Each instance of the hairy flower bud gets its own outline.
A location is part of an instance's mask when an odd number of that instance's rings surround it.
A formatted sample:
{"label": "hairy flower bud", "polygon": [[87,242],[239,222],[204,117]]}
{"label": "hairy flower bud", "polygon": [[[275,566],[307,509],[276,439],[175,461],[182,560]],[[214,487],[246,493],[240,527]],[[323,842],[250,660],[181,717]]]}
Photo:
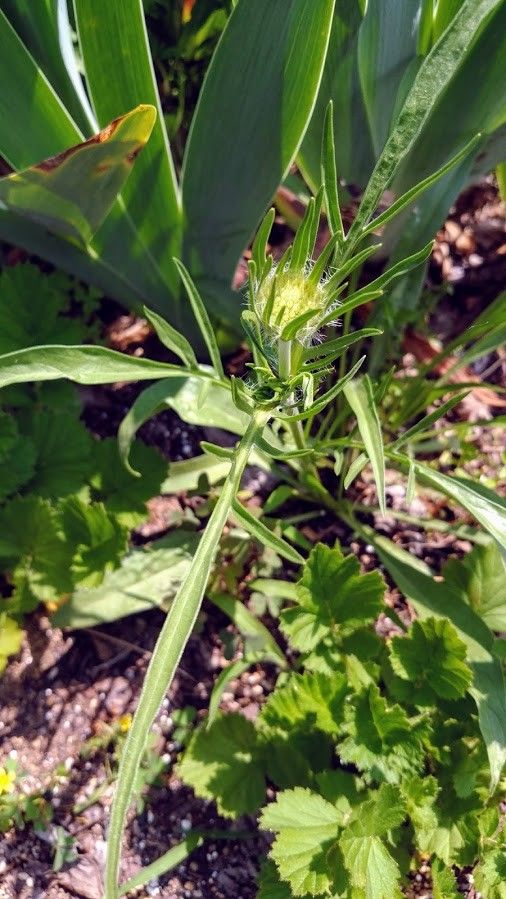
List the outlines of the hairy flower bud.
{"label": "hairy flower bud", "polygon": [[276,338],[280,338],[287,327],[301,317],[306,316],[292,338],[303,344],[307,344],[318,330],[322,320],[328,311],[329,298],[324,282],[316,282],[309,277],[310,272],[303,270],[294,271],[289,269],[282,271],[273,269],[261,284],[255,295],[256,311],[259,317]]}

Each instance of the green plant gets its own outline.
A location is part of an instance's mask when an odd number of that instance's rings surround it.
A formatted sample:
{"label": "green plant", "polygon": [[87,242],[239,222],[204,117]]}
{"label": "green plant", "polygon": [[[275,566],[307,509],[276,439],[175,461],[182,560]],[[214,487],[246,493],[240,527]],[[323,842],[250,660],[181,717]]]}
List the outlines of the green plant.
{"label": "green plant", "polygon": [[9,758],[0,770],[0,833],[4,833],[13,826],[20,829],[30,824],[36,829],[42,830],[46,828],[52,817],[53,811],[51,806],[40,793],[29,794],[19,789],[24,775],[19,769],[15,760]]}
{"label": "green plant", "polygon": [[[3,531],[1,546],[3,612],[0,617],[0,668],[19,650],[22,638],[21,626],[24,614],[43,601],[49,611],[56,611],[55,620],[82,626],[116,617],[138,609],[140,600],[135,594],[125,594],[124,586],[143,583],[144,607],[149,606],[149,583],[155,578],[157,569],[171,565],[175,583],[190,555],[186,549],[191,535],[180,532],[177,540],[169,539],[146,550],[128,552],[129,531],[145,519],[147,512],[146,501],[159,491],[167,469],[161,455],[138,441],[135,448],[136,464],[145,474],[139,482],[120,465],[116,440],[95,442],[80,420],[81,409],[78,393],[71,385],[43,385],[19,385],[3,392],[0,413],[0,519]],[[35,265],[25,264],[5,269],[0,276],[1,349],[8,352],[42,340],[64,345],[97,337],[97,321],[92,317],[100,297],[62,273],[45,274]],[[93,614],[95,594],[104,580],[109,602]],[[46,304],[44,317],[33,308],[34,295]],[[170,597],[170,587],[165,576],[165,597]],[[115,589],[115,575],[120,580]],[[82,606],[85,597],[86,615]]]}
{"label": "green plant", "polygon": [[218,41],[233,7],[232,0],[207,0],[168,2],[164,0],[143,0],[150,46],[168,135],[177,169],[183,161],[184,148],[203,79]]}
{"label": "green plant", "polygon": [[[15,90],[1,97],[0,155],[18,173],[42,159],[60,153],[139,104],[151,104],[159,113],[150,141],[108,217],[93,237],[86,228],[71,243],[65,221],[42,219],[50,233],[40,227],[48,179],[40,179],[41,190],[30,192],[30,203],[12,203],[10,177],[0,181],[0,235],[95,284],[127,304],[146,303],[199,340],[172,258],[181,258],[194,279],[214,320],[238,331],[241,300],[231,287],[236,264],[295,156],[314,193],[319,183],[320,145],[328,100],[334,100],[338,174],[348,183],[364,188],[388,145],[396,160],[387,183],[398,197],[440,168],[480,131],[476,145],[421,201],[418,194],[396,224],[385,222],[381,252],[394,264],[431,239],[459,190],[475,175],[491,169],[504,158],[504,101],[497,87],[504,44],[504,5],[498,0],[465,0],[444,4],[429,0],[367,0],[290,0],[283,4],[264,0],[231,4],[199,0],[186,24],[182,23],[182,4],[146,4],[148,16],[164,34],[164,49],[154,41],[154,65],[150,54],[141,0],[128,0],[119,7],[94,0],[74,0],[79,61],[84,73],[84,91],[65,3],[40,7],[4,0],[0,4],[0,39],[3,81],[16,69]],[[179,183],[162,114],[162,103],[171,98],[177,80],[178,107],[168,126],[173,133],[184,115],[189,75],[181,58],[207,56],[209,39],[224,26],[223,35],[213,53],[185,147]],[[422,271],[418,270],[389,289],[389,299],[376,314],[391,328],[417,314]],[[86,178],[91,210],[100,205],[89,171]],[[397,139],[407,128],[412,134],[406,145]],[[39,90],[35,107],[30,87],[35,81]],[[424,85],[430,84],[430,103],[424,102]],[[161,78],[161,104],[153,68]],[[176,62],[166,70],[166,54]],[[81,170],[77,194],[84,183]]]}
{"label": "green plant", "polygon": [[[322,82],[313,113],[297,159],[308,183],[314,187],[319,183],[319,155],[324,116],[329,100],[334,100],[337,169],[344,183],[364,189],[386,142],[400,121],[398,117],[406,96],[423,70],[432,69],[434,86],[440,93],[407,153],[400,159],[389,189],[397,197],[438,168],[479,130],[482,136],[474,150],[383,231],[378,254],[393,263],[430,239],[441,225],[448,210],[465,186],[488,172],[505,158],[506,103],[496,87],[505,51],[506,11],[503,3],[421,0],[400,3],[395,0],[369,0],[363,3],[337,0]],[[382,342],[388,346],[392,341],[390,330],[396,335],[407,321],[419,321],[420,297],[424,272],[419,268],[389,288],[387,301],[377,310],[375,324],[387,330]],[[463,24],[470,29],[469,39],[464,38]]]}
{"label": "green plant", "polygon": [[[106,899],[116,899],[120,838],[150,724],[177,666],[201,605],[225,521],[231,514],[243,528],[290,562],[301,565],[301,553],[260,518],[256,518],[236,500],[242,475],[252,450],[306,501],[319,503],[342,518],[360,534],[366,531],[345,500],[335,494],[327,472],[341,475],[342,486],[350,479],[350,472],[342,473],[342,451],[359,454],[352,467],[356,474],[369,458],[375,477],[380,508],[384,508],[384,461],[402,473],[412,471],[417,478],[462,504],[504,547],[506,508],[495,495],[470,481],[453,479],[415,460],[401,448],[434,422],[456,399],[451,400],[384,445],[377,406],[388,392],[389,378],[374,384],[368,376],[356,378],[363,358],[350,365],[345,354],[358,341],[376,336],[376,330],[349,331],[349,313],[365,302],[378,299],[391,281],[423,262],[430,248],[425,248],[388,269],[365,288],[347,287],[346,279],[371,251],[360,249],[361,241],[380,223],[389,220],[468,152],[470,147],[379,216],[372,218],[378,201],[395,168],[397,156],[413,141],[424,115],[420,81],[405,102],[410,113],[381,156],[352,227],[345,235],[338,202],[331,109],[327,115],[322,155],[323,185],[308,208],[293,244],[276,267],[266,253],[266,243],[273,215],[268,213],[252,246],[248,306],[241,319],[253,353],[249,379],[226,378],[210,319],[193,281],[183,263],[175,261],[213,366],[198,365],[191,343],[158,315],[145,311],[162,341],[182,360],[181,366],[121,355],[101,347],[43,347],[7,354],[0,358],[0,384],[67,378],[79,383],[105,383],[118,380],[162,379],[142,393],[123,422],[119,435],[120,454],[127,465],[132,441],[140,424],[167,403],[193,420],[217,423],[242,436],[234,450],[202,443],[206,456],[226,463],[229,469],[192,562],[173,600],[147,673],[141,699],[125,746],[111,818],[106,883]],[[502,723],[506,706],[500,664],[494,656],[492,634],[459,595],[440,587],[425,570],[414,569],[427,580],[424,589],[413,595],[416,576],[405,576],[406,561],[372,533],[381,556],[404,592],[433,617],[447,616],[458,629],[458,638],[451,630],[414,632],[416,639],[440,640],[455,660],[461,659],[461,642],[465,643],[467,661],[474,666],[472,692],[489,761],[491,787],[495,791],[503,764],[506,742]],[[405,712],[388,709],[376,686],[360,700],[378,707],[378,714],[392,722],[394,733],[410,733],[406,764],[422,765],[423,715],[413,732]],[[333,235],[315,262],[312,258],[321,208],[324,202]],[[338,314],[347,316],[348,326],[342,336],[315,342],[313,337],[331,327]],[[347,590],[355,589],[357,571],[344,559],[337,565]],[[357,425],[342,436],[335,436],[336,426],[350,418],[350,407]],[[327,717],[339,699],[339,695],[326,695]],[[376,586],[368,599],[371,616],[377,611]],[[460,690],[468,685],[468,667],[461,667]],[[385,767],[385,759],[368,757],[367,765]],[[329,380],[336,359],[340,369],[338,380]],[[354,733],[350,723],[349,749],[352,760]],[[355,834],[381,842],[382,834]],[[383,808],[389,794],[382,791],[377,800]],[[309,627],[326,628],[328,621],[315,621]],[[344,395],[349,408],[334,403]],[[394,863],[387,862],[391,885]],[[405,816],[399,805],[396,823]]]}
{"label": "green plant", "polygon": [[[0,4],[0,74],[7,80],[15,69],[14,91],[1,93],[1,120],[17,123],[0,129],[0,154],[25,183],[30,182],[29,199],[15,204],[12,197],[13,176],[0,180],[0,236],[87,280],[126,304],[149,304],[198,341],[199,336],[181,290],[173,255],[183,259],[200,287],[215,318],[238,327],[240,301],[230,288],[236,264],[299,147],[318,90],[335,0],[290,0],[282,4],[264,0],[236,4],[212,60],[186,145],[181,180],[177,180],[154,75],[141,0],[128,0],[120,5],[90,0],[77,0],[73,6],[86,88],[85,92],[72,45],[72,32],[66,20],[67,4],[34,6],[3,0]],[[109,121],[119,119],[122,128],[136,126],[135,136],[143,140],[150,128],[147,103],[159,112],[150,140],[105,222],[96,221],[92,238],[88,224],[75,216],[69,242],[68,204],[87,196],[86,216],[99,217],[105,195],[95,169],[83,171],[83,160],[107,154],[107,146],[92,146],[84,156],[73,153],[69,159],[80,166],[73,183],[54,183],[31,166],[88,138],[102,126],[104,138]],[[61,214],[50,220],[40,212],[48,203],[52,214],[58,204]],[[126,111],[141,104],[142,110],[123,120]],[[52,163],[51,172],[58,178],[60,167]],[[37,85],[37,103],[33,103],[33,84]],[[55,192],[66,201],[55,205]],[[127,158],[135,148],[125,147]],[[235,89],[239,78],[243,89]],[[37,189],[32,189],[37,172]]]}
{"label": "green plant", "polygon": [[[372,624],[383,607],[384,581],[377,571],[361,575],[356,557],[344,555],[339,546],[313,548],[298,583],[277,584],[281,593],[289,588],[291,600],[281,611],[280,626],[295,656],[292,669],[282,674],[254,723],[237,714],[221,714],[199,725],[178,765],[178,773],[202,798],[215,800],[221,815],[234,818],[261,810],[260,826],[276,835],[260,880],[258,897],[336,896],[387,899],[400,895],[400,884],[418,868],[420,856],[431,857],[434,895],[456,895],[456,882],[451,868],[477,864],[493,896],[503,861],[501,849],[504,822],[499,813],[500,791],[489,792],[489,765],[475,710],[469,698],[476,669],[467,637],[449,621],[442,605],[386,641],[378,637]],[[275,801],[266,804],[267,784],[276,788]],[[472,634],[479,634],[482,624],[476,614]],[[452,562],[452,568],[464,574],[465,564]]]}

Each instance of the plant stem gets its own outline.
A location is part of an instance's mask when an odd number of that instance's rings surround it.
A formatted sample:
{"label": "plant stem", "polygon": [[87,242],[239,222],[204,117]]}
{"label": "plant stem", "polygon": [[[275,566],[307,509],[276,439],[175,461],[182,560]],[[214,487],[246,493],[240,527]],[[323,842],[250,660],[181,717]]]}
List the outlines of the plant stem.
{"label": "plant stem", "polygon": [[105,877],[105,899],[118,899],[118,877],[121,849],[121,839],[137,773],[150,729],[164,695],[171,684],[184,649],[193,629],[202,601],[223,528],[225,524],[251,450],[257,437],[262,431],[270,416],[269,412],[263,410],[253,414],[245,433],[237,447],[227,479],[201,539],[190,569],[183,581],[172,604],[157,642],[146,674],[140,699],[123,751],[119,768],[117,785],[111,811]]}

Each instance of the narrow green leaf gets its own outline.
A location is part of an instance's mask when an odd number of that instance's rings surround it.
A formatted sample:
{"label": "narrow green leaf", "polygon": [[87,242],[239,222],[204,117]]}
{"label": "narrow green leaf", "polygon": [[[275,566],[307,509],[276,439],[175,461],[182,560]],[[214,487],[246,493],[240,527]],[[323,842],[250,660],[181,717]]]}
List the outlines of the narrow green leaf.
{"label": "narrow green leaf", "polygon": [[289,267],[292,271],[296,271],[302,268],[308,257],[309,251],[310,236],[315,209],[315,201],[312,197],[309,202],[292,244],[292,250]]}
{"label": "narrow green leaf", "polygon": [[366,453],[360,453],[354,461],[350,465],[344,479],[344,489],[347,490],[350,485],[361,472],[367,463],[368,457]]}
{"label": "narrow green leaf", "polygon": [[309,275],[309,279],[310,283],[315,285],[319,283],[323,276],[326,268],[329,264],[333,253],[338,243],[338,236],[337,234],[331,237],[321,252],[313,266]]}
{"label": "narrow green leaf", "polygon": [[406,443],[408,443],[419,433],[425,431],[448,412],[461,402],[467,395],[468,391],[459,393],[442,404],[433,412],[426,415],[418,422],[397,438],[388,448],[392,450],[397,450]]}
{"label": "narrow green leaf", "polygon": [[298,332],[305,324],[313,319],[319,312],[319,308],[314,308],[302,313],[286,325],[282,332],[281,337],[282,340],[287,341],[293,340],[296,336]]}
{"label": "narrow green leaf", "polygon": [[207,441],[202,440],[200,443],[201,449],[207,454],[213,455],[220,459],[226,459],[230,461],[233,457],[234,452],[233,448],[228,448],[216,445]]}
{"label": "narrow green leaf", "polygon": [[378,329],[374,328],[364,328],[342,337],[321,343],[304,349],[303,356],[303,361],[308,361],[314,359],[321,359],[326,362],[326,357],[330,357],[335,360],[350,346],[369,337],[379,336],[382,332]]}
{"label": "narrow green leaf", "polygon": [[319,412],[329,404],[345,387],[353,378],[365,360],[365,356],[363,356],[344,377],[340,379],[310,407],[303,412],[289,416],[278,413],[275,418],[285,421],[301,421],[313,416]]}
{"label": "narrow green leaf", "polygon": [[44,226],[57,235],[74,238],[86,245],[105,218],[130,173],[135,158],[150,136],[156,113],[154,107],[143,105],[114,120],[97,135],[31,167],[0,179],[0,200],[7,208]]}
{"label": "narrow green leaf", "polygon": [[117,877],[120,859],[122,833],[146,739],[157,710],[171,682],[198,614],[222,531],[238,488],[243,471],[258,432],[263,428],[267,417],[253,417],[237,450],[234,462],[198,547],[190,570],[186,576],[172,604],[152,655],[144,683],[138,707],[122,753],[115,795],[111,812],[105,880],[105,899],[117,899],[118,892]]}
{"label": "narrow green leaf", "polygon": [[281,667],[285,668],[287,664],[285,656],[267,627],[254,615],[249,610],[242,601],[230,595],[213,593],[208,596],[209,601],[221,610],[235,625],[246,641],[250,650],[260,652]]}
{"label": "narrow green leaf", "polygon": [[351,246],[368,223],[381,197],[403,159],[417,140],[430,114],[458,69],[467,50],[478,31],[502,0],[465,0],[442,37],[424,59],[400,112],[394,127],[382,151],[363,197],[359,211],[348,236]]}
{"label": "narrow green leaf", "polygon": [[219,378],[225,378],[221,357],[215,335],[209,316],[195,285],[189,273],[183,264],[179,260],[174,259],[177,268],[191,304],[193,311],[209,353],[212,364]]}
{"label": "narrow green leaf", "polygon": [[231,681],[239,677],[253,665],[263,661],[269,660],[269,656],[264,652],[259,651],[257,652],[250,652],[243,657],[233,662],[222,670],[215,680],[209,701],[208,714],[206,723],[209,728],[215,721],[219,711],[219,706],[224,692]]}
{"label": "narrow green leaf", "polygon": [[377,243],[365,248],[338,268],[337,272],[331,277],[327,283],[327,289],[332,290],[340,284],[350,273],[358,268],[369,258],[381,248],[381,244]]}
{"label": "narrow green leaf", "polygon": [[192,852],[202,846],[207,838],[216,839],[216,835],[212,833],[207,834],[199,831],[190,831],[182,842],[174,846],[151,864],[142,868],[131,878],[119,887],[119,896],[123,896],[132,891],[137,890],[153,879],[159,877],[175,868],[185,861]]}
{"label": "narrow green leaf", "polygon": [[465,508],[498,542],[501,547],[506,550],[506,503],[498,494],[479,483],[468,479],[447,475],[432,469],[421,463],[415,462],[415,471],[420,482],[443,493]]}
{"label": "narrow green leaf", "polygon": [[143,313],[153,327],[159,339],[163,344],[183,361],[190,369],[195,369],[199,367],[192,347],[187,339],[161,316],[144,306]]}
{"label": "narrow green leaf", "polygon": [[291,546],[283,539],[272,532],[261,520],[256,518],[241,505],[238,500],[234,500],[232,507],[233,515],[245,529],[249,533],[263,545],[269,547],[275,552],[283,557],[296,564],[304,564],[304,558],[300,555],[296,549]]}
{"label": "narrow green leaf", "polygon": [[327,211],[331,234],[336,237],[336,246],[340,246],[344,239],[344,232],[340,207],[338,189],[338,183],[336,167],[336,156],[334,139],[333,104],[330,100],[325,114],[322,150],[322,182],[324,186],[327,205]]}
{"label": "narrow green leaf", "polygon": [[352,311],[360,306],[373,301],[383,296],[384,292],[382,289],[376,290],[370,290],[364,289],[351,296],[351,298],[347,299],[342,303],[338,305],[337,309],[332,310],[321,322],[322,327],[334,321],[340,316]]}
{"label": "narrow green leaf", "polygon": [[263,270],[266,259],[266,251],[268,239],[273,225],[276,212],[275,208],[271,207],[265,216],[258,230],[252,245],[252,256],[255,263],[258,276]]}
{"label": "narrow green leaf", "polygon": [[360,433],[368,456],[372,466],[378,494],[378,501],[382,514],[386,514],[385,493],[385,465],[381,427],[374,397],[373,385],[367,375],[356,381],[349,381],[344,388],[345,396],[355,415]]}
{"label": "narrow green leaf", "polygon": [[367,300],[374,291],[382,290],[394,280],[402,276],[410,271],[414,268],[427,260],[433,248],[433,241],[431,240],[423,249],[396,263],[385,271],[377,278],[345,300],[339,310],[340,315],[352,310]]}
{"label": "narrow green leaf", "polygon": [[437,171],[421,181],[405,193],[390,205],[387,210],[372,220],[367,226],[363,228],[362,235],[364,236],[383,226],[398,215],[401,210],[408,206],[421,194],[431,186],[475,150],[482,139],[482,135],[478,134],[469,141],[459,153],[452,157],[449,162],[442,166]]}
{"label": "narrow green leaf", "polygon": [[405,502],[408,507],[411,506],[415,496],[416,486],[416,477],[414,465],[412,460],[410,460],[407,483],[406,487]]}
{"label": "narrow green leaf", "polygon": [[[187,369],[180,366],[157,362],[142,358],[131,356],[99,346],[47,346],[31,348],[0,356],[0,388],[9,384],[54,380],[64,378],[80,384],[100,384],[121,381],[154,380],[160,378],[179,378],[188,376]],[[202,377],[211,377],[206,373],[202,373]]]}

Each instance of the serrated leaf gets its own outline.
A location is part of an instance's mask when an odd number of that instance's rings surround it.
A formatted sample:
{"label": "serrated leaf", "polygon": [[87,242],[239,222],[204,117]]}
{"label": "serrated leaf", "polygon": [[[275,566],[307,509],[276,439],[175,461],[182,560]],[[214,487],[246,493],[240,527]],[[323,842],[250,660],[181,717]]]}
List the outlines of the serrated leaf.
{"label": "serrated leaf", "polygon": [[261,712],[261,720],[270,726],[289,731],[293,729],[302,729],[310,732],[315,728],[326,733],[332,734],[337,732],[343,719],[345,698],[348,689],[346,679],[343,675],[336,673],[331,677],[323,674],[306,673],[302,675],[292,674],[287,683],[272,693]]}
{"label": "serrated leaf", "polygon": [[480,727],[488,751],[491,773],[491,790],[496,788],[506,757],[506,693],[500,662],[493,654],[493,635],[482,620],[449,584],[439,583],[413,563],[411,556],[389,541],[368,531],[368,535],[375,547],[381,560],[398,586],[413,604],[421,617],[448,618],[456,628],[459,636],[466,644],[468,661],[473,673],[474,680],[470,691],[478,708]]}
{"label": "serrated leaf", "polygon": [[406,814],[404,805],[396,788],[389,785],[382,785],[376,795],[359,806],[355,809],[353,819],[347,826],[339,840],[352,885],[363,892],[364,899],[393,899],[402,895],[399,889],[400,870],[381,838],[391,829],[401,824]]}
{"label": "serrated leaf", "polygon": [[338,745],[338,755],[346,762],[355,764],[370,779],[392,783],[399,782],[401,775],[419,772],[423,763],[424,755],[421,740],[424,730],[424,724],[408,718],[405,711],[398,704],[389,704],[375,684],[372,684],[354,699],[353,708],[349,709],[346,729],[349,735]]}
{"label": "serrated leaf", "polygon": [[121,523],[132,529],[147,517],[146,502],[159,493],[167,470],[167,463],[158,451],[139,441],[133,445],[131,459],[133,468],[141,473],[141,478],[133,476],[123,465],[120,460],[117,442],[113,439],[106,439],[97,443],[92,457],[97,468],[90,481],[97,498],[105,503],[109,511],[113,512]]}
{"label": "serrated leaf", "polygon": [[435,855],[446,865],[457,863],[466,864],[471,863],[478,846],[477,840],[478,834],[477,811],[482,802],[475,796],[469,799],[459,799],[449,784],[440,785],[434,776],[416,776],[404,780],[401,785],[401,791],[406,803],[406,808],[416,835],[416,845],[421,852]]}
{"label": "serrated leaf", "polygon": [[105,574],[117,568],[127,548],[128,530],[120,525],[113,515],[100,503],[88,505],[74,495],[65,500],[60,506],[62,525],[66,540],[74,549],[71,565],[73,583],[82,587],[95,587],[101,583]]}
{"label": "serrated leaf", "polygon": [[434,899],[458,899],[460,894],[457,890],[457,883],[452,870],[444,865],[438,858],[432,862],[431,868],[432,886],[432,891]]}
{"label": "serrated leaf", "polygon": [[31,414],[24,431],[36,448],[35,473],[29,484],[30,492],[52,499],[56,499],[80,491],[92,472],[92,438],[87,430],[78,419],[63,412],[59,413],[44,411]]}
{"label": "serrated leaf", "polygon": [[12,602],[27,600],[26,591],[39,599],[53,599],[62,593],[68,592],[71,588],[69,569],[70,556],[69,551],[59,531],[57,515],[46,500],[38,497],[30,497],[12,499],[0,511],[0,558],[4,560],[5,566],[12,571],[12,579],[16,589]]}
{"label": "serrated leaf", "polygon": [[15,492],[33,476],[36,452],[33,443],[19,435],[17,424],[12,416],[0,411],[0,502]]}
{"label": "serrated leaf", "polygon": [[446,699],[456,699],[464,695],[472,682],[472,671],[466,663],[466,647],[450,622],[444,619],[427,618],[423,621],[414,621],[408,635],[404,637],[394,637],[391,644],[390,659],[394,672],[405,681],[409,681],[410,700],[415,704],[428,705],[437,701],[437,696]]}
{"label": "serrated leaf", "polygon": [[119,568],[106,575],[101,585],[93,589],[80,589],[74,592],[66,603],[60,607],[52,617],[54,626],[76,628],[93,626],[157,607],[165,608],[173,597],[190,566],[198,541],[197,534],[179,528],[161,539],[150,547],[134,550],[127,555]]}
{"label": "serrated leaf", "polygon": [[313,549],[305,566],[303,575],[296,588],[296,606],[281,611],[281,627],[294,648],[307,652],[317,646],[331,631],[333,635],[344,627],[349,629],[374,619],[381,612],[384,583],[379,571],[361,575],[358,560],[353,556],[344,557],[339,547],[330,548],[320,544]]}
{"label": "serrated leaf", "polygon": [[474,881],[476,889],[480,891],[484,899],[506,899],[506,851],[499,851],[493,852],[488,852],[474,870]]}
{"label": "serrated leaf", "polygon": [[505,561],[495,542],[491,541],[489,545],[476,547],[461,560],[449,560],[442,571],[446,583],[451,584],[490,628],[496,631],[506,631],[506,566]]}
{"label": "serrated leaf", "polygon": [[276,800],[265,808],[260,819],[261,826],[276,833],[276,838],[270,854],[278,869],[281,878],[290,884],[293,895],[298,897],[308,893],[312,896],[329,892],[333,882],[333,877],[327,862],[327,854],[336,842],[340,827],[341,816],[336,808],[320,796],[301,787],[279,793]]}
{"label": "serrated leaf", "polygon": [[198,797],[215,800],[220,814],[233,818],[256,811],[264,800],[266,787],[263,767],[259,759],[256,733],[253,724],[242,715],[233,713],[218,716],[209,728],[202,727],[194,733],[183,757],[177,767],[178,775],[193,788]]}
{"label": "serrated leaf", "polygon": [[0,276],[0,353],[2,354],[49,343],[68,344],[79,343],[84,336],[85,328],[78,319],[65,317],[61,314],[68,305],[68,297],[55,274],[43,273],[37,266],[30,264],[24,264],[4,268]]}
{"label": "serrated leaf", "polygon": [[[267,859],[262,866],[259,879],[259,890],[255,899],[292,899],[293,895],[288,883],[281,880],[275,863]],[[302,899],[309,899],[309,894],[307,894]],[[322,895],[316,899],[323,899]]]}

